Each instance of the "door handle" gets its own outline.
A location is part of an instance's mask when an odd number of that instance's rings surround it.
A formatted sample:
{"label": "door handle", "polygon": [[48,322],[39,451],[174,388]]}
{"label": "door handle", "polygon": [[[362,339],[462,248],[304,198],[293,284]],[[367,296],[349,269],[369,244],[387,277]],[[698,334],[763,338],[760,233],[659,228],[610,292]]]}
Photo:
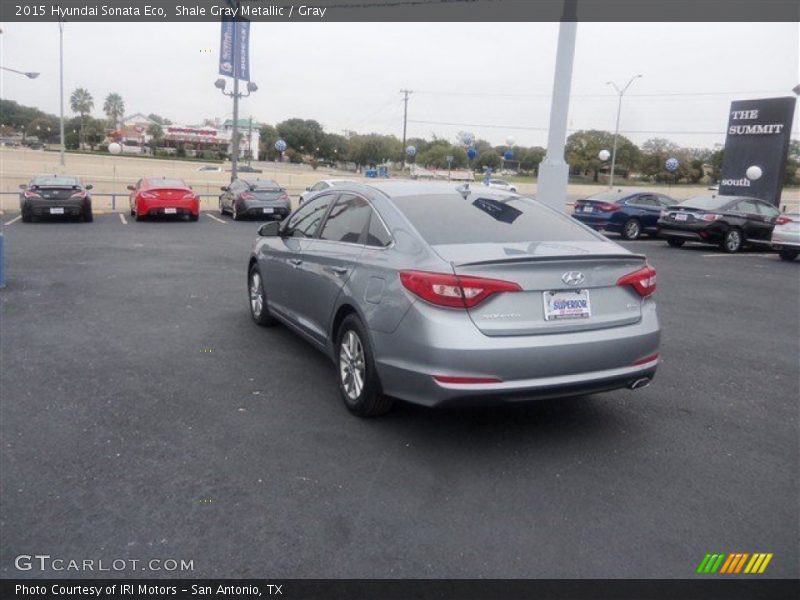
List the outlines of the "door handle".
{"label": "door handle", "polygon": [[292,265],[296,267],[300,266],[303,262],[303,260],[301,259],[290,259],[290,261],[289,261]]}
{"label": "door handle", "polygon": [[348,271],[348,269],[343,267],[332,267],[331,270],[336,274],[341,275],[345,275]]}

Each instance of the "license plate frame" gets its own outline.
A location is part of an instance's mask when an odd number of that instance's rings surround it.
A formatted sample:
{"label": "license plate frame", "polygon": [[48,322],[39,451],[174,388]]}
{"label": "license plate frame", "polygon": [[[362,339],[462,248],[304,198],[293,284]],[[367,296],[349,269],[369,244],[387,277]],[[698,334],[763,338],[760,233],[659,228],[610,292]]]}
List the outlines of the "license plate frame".
{"label": "license plate frame", "polygon": [[593,213],[594,211],[593,207],[589,206],[586,206],[581,210],[585,213]]}
{"label": "license plate frame", "polygon": [[275,210],[274,208],[268,207],[264,207],[262,208],[263,214],[274,214]]}
{"label": "license plate frame", "polygon": [[54,215],[64,215],[66,210],[62,207],[50,207],[49,212],[49,214]]}
{"label": "license plate frame", "polygon": [[164,213],[164,214],[173,215],[177,214],[177,209],[173,207],[166,207],[163,209]]}
{"label": "license plate frame", "polygon": [[674,217],[676,221],[686,222],[688,219],[688,215],[684,213],[676,213]]}
{"label": "license plate frame", "polygon": [[[590,294],[588,289],[577,289],[573,290],[550,290],[542,293],[544,316],[545,321],[580,320],[591,318],[591,307]],[[567,303],[567,305],[556,306],[556,302]]]}

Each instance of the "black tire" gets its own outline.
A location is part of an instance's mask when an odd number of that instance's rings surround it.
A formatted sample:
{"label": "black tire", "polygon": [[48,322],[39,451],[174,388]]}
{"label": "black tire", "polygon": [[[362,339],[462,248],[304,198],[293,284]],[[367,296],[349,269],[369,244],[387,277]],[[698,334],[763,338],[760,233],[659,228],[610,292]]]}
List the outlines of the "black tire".
{"label": "black tire", "polygon": [[[350,412],[361,417],[379,416],[388,412],[393,404],[393,399],[384,395],[382,389],[374,362],[372,349],[364,327],[360,320],[354,313],[345,317],[337,333],[335,357],[340,394],[345,405]],[[355,383],[356,379],[353,374],[357,368],[362,372],[362,381],[360,391]],[[343,345],[347,345],[351,350],[343,351]],[[351,345],[354,335],[357,345]]]}
{"label": "black tire", "polygon": [[[248,275],[248,302],[252,318],[259,326],[266,327],[271,327],[279,323],[271,314],[267,305],[267,297],[264,285],[263,278],[257,265],[255,263],[250,269]],[[254,297],[255,292],[260,294],[260,311]]]}
{"label": "black tire", "polygon": [[724,235],[721,247],[727,253],[737,253],[742,249],[744,242],[743,234],[739,229],[734,227],[728,230]]}
{"label": "black tire", "polygon": [[231,211],[231,216],[234,221],[238,221],[242,219],[241,215],[239,215],[238,210],[237,211],[235,200],[232,204]]}
{"label": "black tire", "polygon": [[27,210],[23,207],[21,211],[21,214],[22,222],[26,223],[30,223],[34,220],[33,219],[32,215],[29,210]]}
{"label": "black tire", "polygon": [[670,237],[672,238],[667,238],[667,242],[669,246],[675,248],[679,248],[683,246],[685,242],[685,240],[678,238]]}
{"label": "black tire", "polygon": [[193,222],[197,222],[199,219],[199,214],[195,215],[196,214],[191,214],[190,213],[189,220]]}
{"label": "black tire", "polygon": [[142,215],[137,211],[135,214],[135,219],[138,223],[139,222],[143,221],[145,217]]}
{"label": "black tire", "polygon": [[130,215],[131,217],[135,216],[135,212],[133,208],[130,208]]}
{"label": "black tire", "polygon": [[93,222],[93,213],[91,208],[88,208],[84,210],[83,215],[83,220],[88,223]]}
{"label": "black tire", "polygon": [[631,218],[624,223],[621,234],[624,239],[631,241],[639,239],[642,234],[641,224],[638,219]]}
{"label": "black tire", "polygon": [[781,248],[778,253],[781,259],[787,261],[793,261],[800,254],[799,250],[787,248]]}

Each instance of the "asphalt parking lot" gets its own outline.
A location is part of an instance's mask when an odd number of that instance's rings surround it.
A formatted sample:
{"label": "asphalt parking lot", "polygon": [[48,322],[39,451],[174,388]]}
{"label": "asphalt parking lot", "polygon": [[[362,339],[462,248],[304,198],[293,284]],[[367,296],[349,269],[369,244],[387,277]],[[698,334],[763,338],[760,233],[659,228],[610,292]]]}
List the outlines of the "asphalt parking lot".
{"label": "asphalt parking lot", "polygon": [[[365,421],[349,415],[338,398],[333,364],[283,327],[264,329],[254,326],[247,309],[245,267],[259,223],[234,221],[203,213],[199,223],[165,221],[137,223],[116,214],[97,215],[94,223],[24,223],[4,214],[7,289],[0,291],[2,360],[0,568],[3,577],[43,576],[14,569],[15,555],[41,553],[68,559],[193,559],[192,577],[468,577],[689,578],[707,552],[774,552],[767,577],[798,577],[798,363],[800,266],[759,251],[730,256],[702,245],[673,249],[654,239],[624,245],[647,255],[658,272],[658,301],[663,330],[661,369],[650,388],[495,408],[430,410],[402,404],[386,417]],[[177,574],[124,572],[127,576]]]}

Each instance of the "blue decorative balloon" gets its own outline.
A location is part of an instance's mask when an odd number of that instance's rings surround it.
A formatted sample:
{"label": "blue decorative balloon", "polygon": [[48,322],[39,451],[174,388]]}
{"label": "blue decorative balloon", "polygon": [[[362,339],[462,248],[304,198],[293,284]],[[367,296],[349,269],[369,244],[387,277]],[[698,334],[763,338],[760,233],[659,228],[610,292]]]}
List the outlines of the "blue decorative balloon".
{"label": "blue decorative balloon", "polygon": [[406,153],[409,157],[413,157],[415,156],[417,151],[415,147],[416,146],[410,145],[406,147]]}
{"label": "blue decorative balloon", "polygon": [[679,166],[679,162],[676,158],[672,157],[665,161],[665,167],[667,171],[672,172],[676,171]]}
{"label": "blue decorative balloon", "polygon": [[509,149],[504,154],[504,159],[507,160],[511,160],[513,157],[513,151]]}
{"label": "blue decorative balloon", "polygon": [[467,152],[467,155],[470,160],[474,159],[477,155],[478,154],[477,150],[473,147],[470,147]]}
{"label": "blue decorative balloon", "polygon": [[280,152],[284,152],[287,148],[287,144],[286,143],[283,139],[280,139],[275,142],[275,149]]}
{"label": "blue decorative balloon", "polygon": [[470,132],[460,132],[458,135],[460,143],[465,147],[469,147],[473,145],[475,140],[474,134]]}

